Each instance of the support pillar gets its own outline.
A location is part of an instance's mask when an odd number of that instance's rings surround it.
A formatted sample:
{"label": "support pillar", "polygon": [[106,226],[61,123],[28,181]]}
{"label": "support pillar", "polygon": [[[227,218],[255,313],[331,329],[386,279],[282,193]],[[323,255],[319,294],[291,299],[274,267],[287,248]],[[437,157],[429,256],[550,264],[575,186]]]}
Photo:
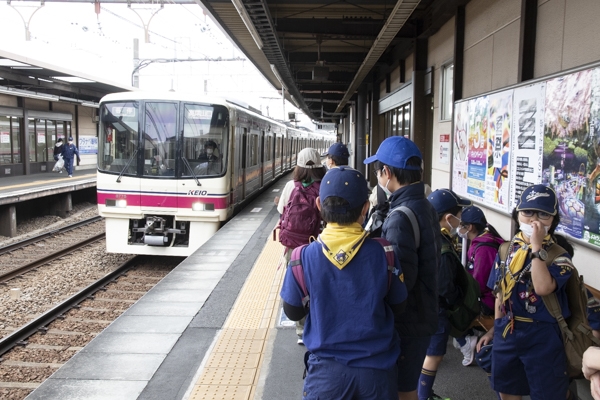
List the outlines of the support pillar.
{"label": "support pillar", "polygon": [[67,193],[54,196],[51,201],[49,212],[50,215],[56,215],[62,218],[65,218],[69,212],[73,210],[72,203],[72,198],[71,193]]}
{"label": "support pillar", "polygon": [[355,169],[365,174],[365,166],[363,161],[366,157],[366,135],[368,134],[367,129],[367,89],[365,85],[361,85],[358,90],[358,96],[356,110],[356,142],[355,165]]}
{"label": "support pillar", "polygon": [[0,235],[8,237],[15,237],[17,234],[16,205],[8,205],[6,206],[0,207]]}

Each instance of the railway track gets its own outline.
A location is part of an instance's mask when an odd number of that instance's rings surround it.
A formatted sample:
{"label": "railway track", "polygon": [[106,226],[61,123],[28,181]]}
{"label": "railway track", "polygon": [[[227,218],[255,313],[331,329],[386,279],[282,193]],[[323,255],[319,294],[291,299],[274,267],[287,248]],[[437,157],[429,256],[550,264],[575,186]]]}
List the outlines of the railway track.
{"label": "railway track", "polygon": [[128,260],[110,273],[71,296],[28,323],[12,332],[0,340],[0,399],[22,399],[54,372],[157,283],[180,262],[182,258],[154,258],[143,256],[137,256]]}
{"label": "railway track", "polygon": [[105,237],[104,226],[101,217],[95,217],[22,241],[0,248],[0,284],[16,277],[75,251],[91,243],[101,240]]}

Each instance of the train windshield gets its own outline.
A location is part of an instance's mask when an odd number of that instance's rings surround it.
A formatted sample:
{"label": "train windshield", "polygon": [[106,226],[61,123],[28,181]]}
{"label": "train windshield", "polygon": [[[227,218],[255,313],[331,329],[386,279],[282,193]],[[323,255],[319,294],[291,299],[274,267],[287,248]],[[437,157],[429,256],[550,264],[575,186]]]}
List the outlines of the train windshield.
{"label": "train windshield", "polygon": [[227,144],[228,120],[228,111],[224,106],[174,102],[154,101],[138,102],[133,100],[124,102],[104,103],[101,107],[101,133],[99,143],[99,169],[125,175],[132,175],[150,177],[171,177],[175,176],[194,177],[217,176],[225,173]]}
{"label": "train windshield", "polygon": [[109,103],[103,105],[101,109],[101,131],[99,143],[98,162],[98,169],[130,175],[136,175],[138,162],[137,157],[139,126],[138,122],[139,110],[139,104],[136,100],[127,102]]}

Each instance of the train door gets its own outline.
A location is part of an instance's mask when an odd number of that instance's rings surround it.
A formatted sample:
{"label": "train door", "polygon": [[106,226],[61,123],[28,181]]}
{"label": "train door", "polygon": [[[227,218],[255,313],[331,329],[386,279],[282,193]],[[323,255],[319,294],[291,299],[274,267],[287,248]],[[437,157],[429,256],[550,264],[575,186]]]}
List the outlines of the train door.
{"label": "train door", "polygon": [[265,148],[265,132],[263,129],[260,134],[259,142],[259,146],[258,150],[260,154],[259,157],[259,176],[260,174],[259,181],[259,186],[261,189],[264,185],[264,177],[266,172],[265,161],[265,153],[268,151]]}
{"label": "train door", "polygon": [[241,160],[240,164],[241,166],[240,170],[241,178],[241,199],[246,199],[247,171],[247,163],[248,141],[248,129],[244,127],[242,135],[242,142],[240,150],[240,154]]}

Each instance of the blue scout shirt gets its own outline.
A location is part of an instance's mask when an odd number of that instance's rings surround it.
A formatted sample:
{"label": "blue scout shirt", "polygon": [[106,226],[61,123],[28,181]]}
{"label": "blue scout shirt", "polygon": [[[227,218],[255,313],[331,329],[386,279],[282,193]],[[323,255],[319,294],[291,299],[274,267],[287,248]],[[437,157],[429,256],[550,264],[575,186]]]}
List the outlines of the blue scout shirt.
{"label": "blue scout shirt", "polygon": [[[537,295],[531,285],[531,277],[530,273],[526,273],[515,285],[512,291],[510,298],[512,305],[512,311],[514,315],[533,319],[535,321],[556,322],[556,319],[549,313],[544,304],[541,296]],[[556,259],[561,259],[566,262],[554,263],[548,268],[551,275],[555,280],[557,284],[557,288],[555,291],[565,319],[571,315],[565,290],[565,285],[571,275],[572,269],[572,264],[570,264],[570,256],[566,253]],[[491,271],[487,286],[493,289],[502,280],[503,272],[501,269],[500,256],[496,257],[494,269]],[[505,265],[508,266],[514,254],[514,246]],[[525,261],[524,266],[530,265],[531,260],[530,253]],[[546,250],[550,246],[543,246]]]}
{"label": "blue scout shirt", "polygon": [[[392,276],[390,288],[388,292],[388,270],[385,252],[380,243],[366,238],[359,251],[341,271],[324,256],[321,243],[315,241],[305,248],[301,256],[307,290],[310,296],[310,308],[304,327],[303,340],[307,349],[318,357],[330,359],[352,367],[362,367],[386,370],[393,367],[400,353],[399,339],[394,328],[394,316],[388,304],[400,304],[407,298],[407,291],[403,282],[399,262],[395,260],[396,271]],[[281,292],[282,299],[291,306],[302,307],[302,292],[293,275],[291,268],[287,268]]]}

